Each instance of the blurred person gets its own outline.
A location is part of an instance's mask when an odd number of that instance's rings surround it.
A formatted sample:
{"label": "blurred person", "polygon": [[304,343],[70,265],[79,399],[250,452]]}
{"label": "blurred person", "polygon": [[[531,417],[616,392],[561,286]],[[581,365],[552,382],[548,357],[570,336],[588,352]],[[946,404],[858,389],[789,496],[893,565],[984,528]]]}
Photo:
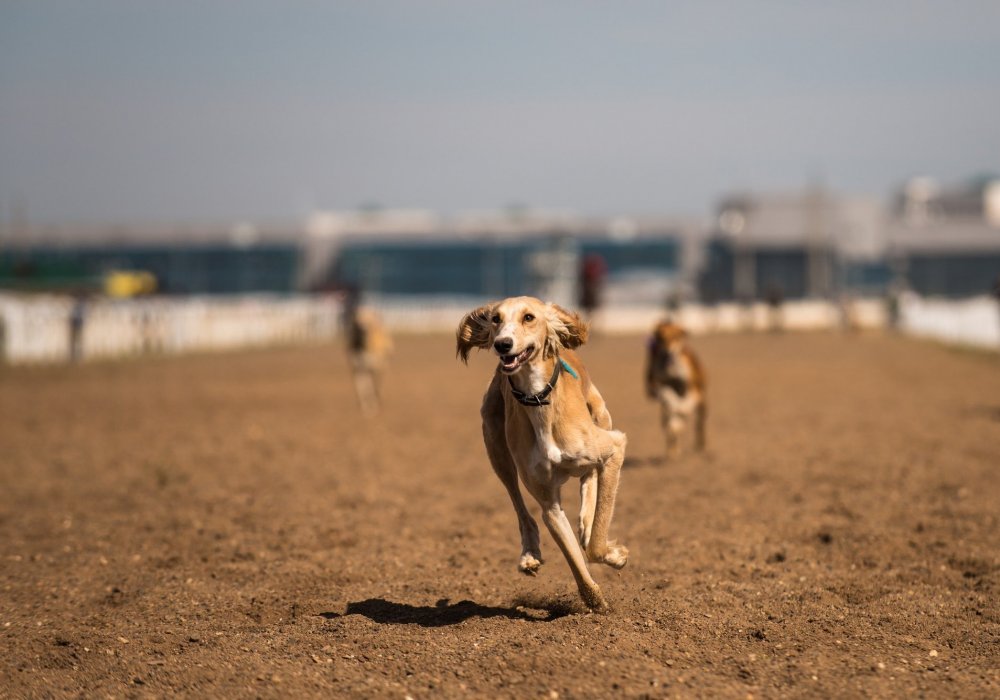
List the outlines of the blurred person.
{"label": "blurred person", "polygon": [[886,322],[889,330],[895,332],[899,330],[901,318],[901,299],[904,286],[894,280],[888,287],[886,291],[885,301],[886,311]]}
{"label": "blurred person", "polygon": [[991,291],[992,295],[998,303],[998,311],[1000,311],[1000,275],[998,275],[993,284]]}
{"label": "blurred person", "polygon": [[75,297],[68,317],[69,329],[69,361],[74,364],[80,362],[83,356],[83,334],[88,310],[86,298],[81,294]]}
{"label": "blurred person", "polygon": [[586,256],[582,263],[580,273],[580,308],[584,311],[585,317],[588,321],[592,320],[592,316],[600,306],[603,300],[603,289],[607,268],[604,260],[600,255],[592,253]]}
{"label": "blurred person", "polygon": [[380,382],[385,360],[392,347],[391,339],[376,310],[363,306],[360,302],[360,291],[355,287],[350,287],[345,295],[343,323],[355,390],[363,414],[367,417],[374,417],[381,409]]}
{"label": "blurred person", "polygon": [[142,352],[146,354],[151,353],[154,349],[155,345],[154,340],[154,334],[152,314],[148,306],[144,305],[141,309],[139,320],[141,344]]}
{"label": "blurred person", "polygon": [[682,306],[682,297],[679,291],[673,290],[667,294],[664,303],[669,317],[674,317],[680,310]]}
{"label": "blurred person", "polygon": [[774,333],[781,333],[784,329],[784,294],[780,285],[774,284],[770,284],[765,293],[765,300],[768,307],[768,329]]}
{"label": "blurred person", "polygon": [[668,457],[678,457],[680,450],[680,437],[687,423],[693,419],[695,426],[695,446],[697,450],[705,450],[706,444],[707,396],[706,397],[707,377],[700,360],[687,343],[688,332],[679,325],[668,319],[657,324],[647,344],[647,358],[645,376],[645,386],[647,397],[658,401],[661,409],[661,426],[665,437]]}

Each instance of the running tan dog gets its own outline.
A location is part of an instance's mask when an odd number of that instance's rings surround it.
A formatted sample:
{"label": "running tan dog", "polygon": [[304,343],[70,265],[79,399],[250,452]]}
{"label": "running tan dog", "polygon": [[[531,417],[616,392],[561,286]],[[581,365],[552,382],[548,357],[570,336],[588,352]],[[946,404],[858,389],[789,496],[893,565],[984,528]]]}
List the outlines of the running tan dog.
{"label": "running tan dog", "polygon": [[665,321],[657,324],[649,343],[645,379],[647,396],[660,402],[661,410],[661,424],[666,440],[668,456],[675,457],[679,455],[681,434],[685,426],[693,417],[695,424],[695,444],[698,449],[704,449],[707,413],[706,388],[706,376],[700,361],[686,342],[687,332],[675,323]]}
{"label": "running tan dog", "polygon": [[392,348],[392,341],[377,312],[370,308],[361,306],[350,310],[349,317],[345,322],[347,327],[346,337],[355,389],[362,412],[366,417],[373,417],[380,411],[381,405],[380,386],[382,373],[386,359]]}
{"label": "running tan dog", "polygon": [[[514,297],[475,309],[464,317],[457,330],[457,353],[466,363],[472,348],[491,349],[500,360],[481,408],[484,440],[492,467],[506,487],[517,514],[523,550],[518,569],[533,576],[542,564],[538,526],[527,510],[519,488],[519,480],[542,507],[542,519],[568,561],[583,600],[592,609],[605,612],[609,607],[587,567],[587,562],[601,562],[620,570],[628,561],[627,547],[607,541],[626,444],[625,434],[614,430],[604,401],[573,349],[587,341],[588,326],[574,313],[531,297]],[[578,532],[574,532],[561,505],[560,488],[571,477],[581,478],[581,503]]]}

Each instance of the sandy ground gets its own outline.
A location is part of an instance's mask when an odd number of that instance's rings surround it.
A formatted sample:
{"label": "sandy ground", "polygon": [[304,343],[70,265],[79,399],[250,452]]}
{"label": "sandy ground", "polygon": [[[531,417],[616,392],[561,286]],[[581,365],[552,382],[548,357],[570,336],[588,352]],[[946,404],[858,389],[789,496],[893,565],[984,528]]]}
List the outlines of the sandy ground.
{"label": "sandy ground", "polygon": [[780,697],[789,696],[998,697],[1000,684],[1000,358],[880,336],[789,335],[709,337],[695,341],[711,374],[710,451],[665,462],[655,408],[641,395],[641,338],[597,338],[581,352],[630,444],[612,535],[632,549],[626,570],[594,569],[614,612],[604,617],[582,610],[567,566],[546,533],[542,538],[546,564],[534,580],[517,574],[518,539],[513,510],[485,460],[477,411],[492,365],[482,354],[466,368],[454,360],[450,337],[397,337],[380,419],[360,418],[339,346],[101,364],[74,368],[0,369],[0,695],[14,697],[231,696],[460,697]]}

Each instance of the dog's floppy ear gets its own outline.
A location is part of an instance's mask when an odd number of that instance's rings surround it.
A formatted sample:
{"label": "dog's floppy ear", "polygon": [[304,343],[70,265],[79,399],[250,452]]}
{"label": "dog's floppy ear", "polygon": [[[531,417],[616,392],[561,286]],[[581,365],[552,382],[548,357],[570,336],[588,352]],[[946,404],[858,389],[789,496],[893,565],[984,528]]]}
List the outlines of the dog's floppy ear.
{"label": "dog's floppy ear", "polygon": [[663,329],[667,322],[659,322],[654,328],[648,339],[648,348],[651,352],[654,351],[660,350],[666,345],[663,335]]}
{"label": "dog's floppy ear", "polygon": [[669,328],[670,324],[670,320],[663,320],[658,323],[654,329],[653,334],[658,343],[665,344],[665,333]]}
{"label": "dog's floppy ear", "polygon": [[468,313],[461,321],[456,332],[456,355],[461,358],[463,362],[467,363],[469,354],[473,348],[485,349],[489,347],[489,342],[491,326],[491,317],[496,304],[491,302]]}
{"label": "dog's floppy ear", "polygon": [[584,344],[587,340],[589,331],[589,324],[582,319],[576,313],[569,311],[554,303],[548,303],[549,344],[572,349]]}

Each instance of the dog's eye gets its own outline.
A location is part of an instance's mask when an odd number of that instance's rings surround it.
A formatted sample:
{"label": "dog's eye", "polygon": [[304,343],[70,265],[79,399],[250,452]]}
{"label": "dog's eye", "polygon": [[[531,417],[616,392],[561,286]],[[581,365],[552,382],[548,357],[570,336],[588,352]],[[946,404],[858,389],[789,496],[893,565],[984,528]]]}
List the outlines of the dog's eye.
{"label": "dog's eye", "polygon": [[524,316],[524,322],[530,322],[534,320],[535,316],[529,313]]}
{"label": "dog's eye", "polygon": [[495,324],[499,324],[501,322],[501,318],[499,314],[495,314],[492,318],[492,322]]}

